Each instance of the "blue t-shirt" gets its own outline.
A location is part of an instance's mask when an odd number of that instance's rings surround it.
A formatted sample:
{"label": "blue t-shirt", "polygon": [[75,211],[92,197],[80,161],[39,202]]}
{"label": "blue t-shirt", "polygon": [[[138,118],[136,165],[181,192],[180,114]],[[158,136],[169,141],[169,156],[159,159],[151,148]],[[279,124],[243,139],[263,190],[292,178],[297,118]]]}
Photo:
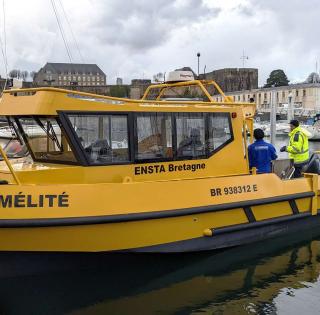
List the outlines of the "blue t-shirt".
{"label": "blue t-shirt", "polygon": [[257,172],[260,173],[270,173],[271,171],[271,161],[277,159],[276,149],[275,148],[272,144],[268,143],[261,139],[262,140],[256,140],[255,142],[248,146],[249,162],[249,164],[250,168],[255,167],[257,168]]}

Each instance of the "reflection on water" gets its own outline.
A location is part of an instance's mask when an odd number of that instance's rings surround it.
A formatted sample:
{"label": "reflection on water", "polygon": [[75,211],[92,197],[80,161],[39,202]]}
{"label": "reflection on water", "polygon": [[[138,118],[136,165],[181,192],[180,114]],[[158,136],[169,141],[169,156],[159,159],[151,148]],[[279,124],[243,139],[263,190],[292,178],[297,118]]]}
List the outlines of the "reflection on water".
{"label": "reflection on water", "polygon": [[[320,292],[319,274],[320,244],[320,231],[308,231],[307,233],[236,248],[214,254],[210,253],[169,255],[79,255],[75,258],[69,255],[45,258],[38,254],[25,255],[2,253],[0,257],[1,266],[0,299],[0,314],[168,314],[314,314],[320,311],[320,302],[318,297]],[[45,271],[46,267],[52,267],[51,271]],[[58,266],[64,270],[53,269]]]}

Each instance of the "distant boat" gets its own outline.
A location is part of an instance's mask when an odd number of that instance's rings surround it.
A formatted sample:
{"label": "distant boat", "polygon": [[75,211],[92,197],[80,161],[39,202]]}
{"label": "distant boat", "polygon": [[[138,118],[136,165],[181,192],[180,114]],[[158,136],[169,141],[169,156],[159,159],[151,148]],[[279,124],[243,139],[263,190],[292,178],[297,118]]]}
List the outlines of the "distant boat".
{"label": "distant boat", "polygon": [[[277,121],[276,124],[276,135],[280,135],[278,136],[284,135],[289,133],[290,129],[289,125],[287,121]],[[270,135],[270,121],[255,121],[254,124],[254,128],[259,128],[263,130],[264,132],[266,137],[269,137]]]}
{"label": "distant boat", "polygon": [[320,140],[320,112],[313,117],[313,121],[311,121],[311,124],[307,124],[301,126],[310,133],[310,135],[309,139],[314,140]]}

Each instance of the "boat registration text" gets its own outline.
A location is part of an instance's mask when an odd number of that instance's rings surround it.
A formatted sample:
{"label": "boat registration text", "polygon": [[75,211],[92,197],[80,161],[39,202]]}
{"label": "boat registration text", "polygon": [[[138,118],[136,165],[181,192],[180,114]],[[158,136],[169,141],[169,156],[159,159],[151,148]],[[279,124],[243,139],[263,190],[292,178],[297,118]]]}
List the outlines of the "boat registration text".
{"label": "boat registration text", "polygon": [[253,184],[249,185],[244,185],[232,186],[228,186],[220,188],[214,188],[210,189],[210,194],[212,197],[226,195],[238,194],[245,193],[257,192],[258,191],[258,187],[257,184]]}

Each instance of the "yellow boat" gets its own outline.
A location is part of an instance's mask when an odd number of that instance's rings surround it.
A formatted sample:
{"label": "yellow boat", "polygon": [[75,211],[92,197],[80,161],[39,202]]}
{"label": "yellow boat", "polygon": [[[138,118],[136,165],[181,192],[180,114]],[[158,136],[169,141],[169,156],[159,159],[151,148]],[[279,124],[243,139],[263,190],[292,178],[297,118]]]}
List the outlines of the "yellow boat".
{"label": "yellow boat", "polygon": [[[115,251],[144,252],[177,252],[213,250],[235,246],[314,227],[320,224],[318,209],[318,174],[305,174],[302,179],[284,180],[274,173],[266,174],[250,173],[247,155],[247,130],[251,131],[256,106],[251,103],[236,103],[226,96],[214,81],[195,81],[168,83],[150,86],[141,100],[122,99],[66,90],[50,88],[25,89],[5,91],[0,104],[0,116],[5,116],[12,131],[20,142],[26,145],[32,159],[9,159],[1,148],[2,161],[0,167],[1,192],[0,197],[0,251],[41,251],[86,252]],[[195,95],[195,90],[199,88],[204,96],[203,100],[174,99],[171,92],[181,88],[185,96]],[[210,94],[213,88],[221,95],[221,101],[216,102]]]}

